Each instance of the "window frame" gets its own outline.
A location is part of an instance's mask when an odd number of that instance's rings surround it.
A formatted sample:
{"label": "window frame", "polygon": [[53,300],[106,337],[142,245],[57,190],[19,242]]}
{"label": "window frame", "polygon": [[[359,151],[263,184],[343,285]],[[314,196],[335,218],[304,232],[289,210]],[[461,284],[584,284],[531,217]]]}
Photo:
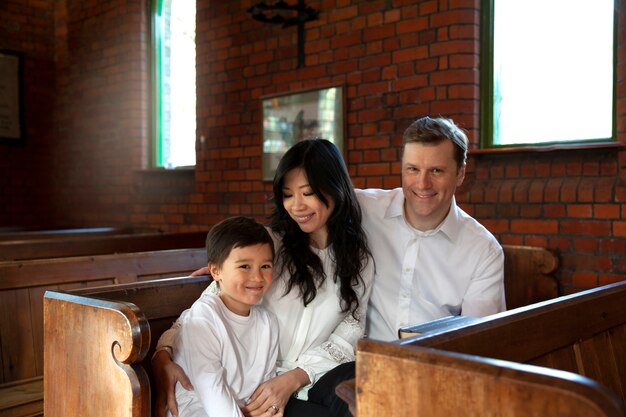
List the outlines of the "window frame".
{"label": "window frame", "polygon": [[530,150],[545,151],[563,149],[573,149],[622,146],[621,142],[617,141],[617,122],[616,111],[617,107],[618,35],[618,12],[614,0],[613,17],[613,73],[612,118],[611,137],[607,138],[567,141],[546,142],[525,144],[510,144],[498,145],[493,143],[493,130],[494,73],[493,69],[494,59],[494,8],[495,0],[481,0],[480,29],[480,133],[478,153],[517,150]]}

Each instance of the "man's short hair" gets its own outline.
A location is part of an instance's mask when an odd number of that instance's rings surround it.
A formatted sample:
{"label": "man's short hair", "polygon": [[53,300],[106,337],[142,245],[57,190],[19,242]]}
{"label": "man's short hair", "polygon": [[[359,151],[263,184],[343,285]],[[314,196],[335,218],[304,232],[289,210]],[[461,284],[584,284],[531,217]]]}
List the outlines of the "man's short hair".
{"label": "man's short hair", "polygon": [[457,163],[457,167],[460,168],[466,163],[468,146],[468,140],[465,132],[450,119],[441,117],[433,118],[426,116],[415,120],[405,131],[403,135],[403,151],[405,144],[410,143],[438,144],[446,140],[451,140],[454,145],[454,156]]}

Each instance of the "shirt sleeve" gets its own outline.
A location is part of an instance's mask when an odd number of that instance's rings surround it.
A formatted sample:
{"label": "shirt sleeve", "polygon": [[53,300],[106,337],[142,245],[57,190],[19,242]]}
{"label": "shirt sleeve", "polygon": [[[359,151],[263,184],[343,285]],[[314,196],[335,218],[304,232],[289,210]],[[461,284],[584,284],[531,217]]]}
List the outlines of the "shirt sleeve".
{"label": "shirt sleeve", "polygon": [[477,269],[475,274],[472,278],[463,300],[461,308],[461,315],[475,317],[481,317],[500,312],[506,310],[504,287],[504,254],[502,248],[498,245],[490,245],[484,256],[477,264]]}
{"label": "shirt sleeve", "polygon": [[267,311],[269,318],[270,328],[271,334],[270,347],[268,355],[269,359],[267,363],[267,367],[266,372],[264,376],[264,382],[276,376],[276,373],[279,348],[279,323],[274,314]]}
{"label": "shirt sleeve", "polygon": [[[340,322],[328,339],[318,346],[303,352],[295,363],[309,375],[310,384],[302,388],[300,392],[307,392],[312,385],[328,371],[341,364],[355,360],[356,343],[364,334],[367,308],[371,292],[374,276],[374,261],[370,258],[362,274],[363,284],[357,291],[359,298],[359,306],[354,316],[351,311],[347,312],[342,322]],[[302,395],[297,394],[297,398],[306,399]]]}
{"label": "shirt sleeve", "polygon": [[[169,329],[162,333],[156,344],[155,352],[157,352],[165,347],[170,347],[174,350],[174,345],[179,331],[181,326],[181,319],[189,313],[189,308],[182,313]],[[206,294],[213,293],[217,293],[218,289],[217,285],[214,280],[203,292],[200,297],[202,297]]]}
{"label": "shirt sleeve", "polygon": [[209,416],[231,416],[244,417],[226,380],[226,370],[222,361],[221,351],[223,347],[220,341],[228,336],[217,331],[206,318],[193,317],[184,321],[180,328],[180,350],[178,354],[186,365],[194,390],[204,409]]}

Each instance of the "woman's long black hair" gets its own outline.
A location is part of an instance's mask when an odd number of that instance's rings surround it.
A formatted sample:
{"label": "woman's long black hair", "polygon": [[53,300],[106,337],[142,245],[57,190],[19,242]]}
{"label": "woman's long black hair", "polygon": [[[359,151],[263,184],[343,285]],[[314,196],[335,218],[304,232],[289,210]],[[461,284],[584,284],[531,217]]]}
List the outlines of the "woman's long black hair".
{"label": "woman's long black hair", "polygon": [[274,177],[273,188],[275,208],[270,218],[270,227],[282,240],[282,245],[278,254],[278,264],[282,265],[281,274],[286,270],[289,275],[286,292],[290,292],[294,286],[298,287],[305,307],[317,296],[317,290],[326,278],[320,258],[311,250],[309,235],[301,230],[297,223],[290,217],[283,205],[283,190],[285,177],[289,171],[299,168],[303,169],[312,190],[319,199],[328,207],[329,203],[327,196],[334,201],[335,207],[327,222],[328,238],[331,256],[335,263],[335,275],[332,280],[340,282],[340,293],[342,300],[342,311],[346,312],[352,310],[353,316],[359,305],[358,297],[354,288],[364,282],[361,274],[371,254],[367,244],[367,239],[361,224],[362,214],[343,158],[337,147],[326,139],[308,139],[298,142],[290,148],[280,160]]}

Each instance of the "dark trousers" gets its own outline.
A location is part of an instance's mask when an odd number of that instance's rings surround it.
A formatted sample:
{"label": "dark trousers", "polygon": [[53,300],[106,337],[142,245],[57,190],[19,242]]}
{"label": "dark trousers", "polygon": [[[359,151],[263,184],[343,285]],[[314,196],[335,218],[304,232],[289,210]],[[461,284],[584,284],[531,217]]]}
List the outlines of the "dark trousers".
{"label": "dark trousers", "polygon": [[315,383],[308,393],[308,401],[300,400],[292,397],[286,405],[285,410],[284,417],[353,417],[348,409],[348,405],[336,395],[335,388],[338,384],[346,380],[355,378],[355,362],[349,362],[340,365],[329,371]]}

